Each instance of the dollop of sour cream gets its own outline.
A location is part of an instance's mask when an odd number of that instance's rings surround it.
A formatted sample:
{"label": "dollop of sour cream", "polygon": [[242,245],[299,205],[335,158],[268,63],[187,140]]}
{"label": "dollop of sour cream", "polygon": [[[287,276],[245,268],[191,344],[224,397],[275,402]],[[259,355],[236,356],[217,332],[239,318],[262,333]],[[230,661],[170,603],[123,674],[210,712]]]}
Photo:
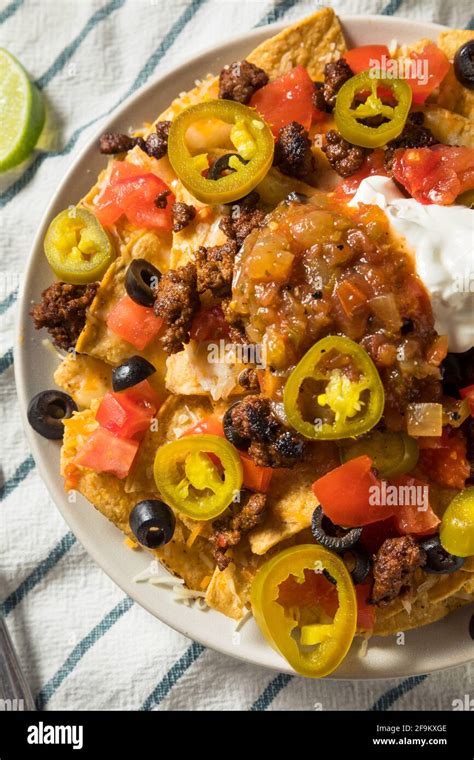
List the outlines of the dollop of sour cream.
{"label": "dollop of sour cream", "polygon": [[376,205],[383,209],[396,233],[405,239],[408,249],[415,257],[417,272],[431,296],[432,305],[437,332],[449,337],[449,351],[462,352],[474,346],[474,212],[466,207],[456,206],[424,205],[413,199],[405,198],[391,179],[383,176],[372,176],[363,180],[349,205],[367,204]]}

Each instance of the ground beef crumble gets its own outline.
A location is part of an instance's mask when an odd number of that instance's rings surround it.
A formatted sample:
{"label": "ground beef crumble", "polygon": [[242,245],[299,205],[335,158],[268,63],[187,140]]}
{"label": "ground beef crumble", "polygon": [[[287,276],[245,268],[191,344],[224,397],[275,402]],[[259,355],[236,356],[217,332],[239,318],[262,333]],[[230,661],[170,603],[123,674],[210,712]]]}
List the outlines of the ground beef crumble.
{"label": "ground beef crumble", "polygon": [[330,62],[325,65],[323,94],[327,109],[331,110],[334,108],[337,94],[344,83],[352,77],[353,73],[350,67],[347,63],[344,58],[341,58],[334,62]]}
{"label": "ground beef crumble", "polygon": [[266,495],[261,493],[253,493],[243,492],[246,494],[243,502],[236,506],[236,512],[228,516],[213,522],[214,532],[210,540],[212,544],[214,556],[218,567],[222,572],[229,564],[232,559],[226,555],[228,548],[237,545],[245,534],[264,521],[266,514]]}
{"label": "ground beef crumble", "polygon": [[154,313],[165,321],[165,330],[159,339],[165,351],[171,354],[181,351],[184,345],[189,342],[189,335],[193,319],[200,305],[196,287],[197,279],[195,264],[188,264],[174,270],[170,270],[162,276],[155,290]]}
{"label": "ground beef crumble", "polygon": [[140,138],[137,139],[137,143],[142,150],[150,157],[159,159],[166,155],[168,147],[168,137],[171,121],[159,121],[155,127],[155,132],[152,132],[146,139]]}
{"label": "ground beef crumble", "polygon": [[248,103],[253,94],[259,89],[268,83],[268,77],[264,70],[245,60],[241,60],[233,63],[223,68],[220,74],[219,81],[219,98],[232,100],[244,104]]}
{"label": "ground beef crumble", "polygon": [[221,297],[229,296],[231,293],[231,286],[232,282],[234,261],[238,248],[237,244],[235,240],[229,240],[221,246],[208,247],[200,246],[195,253],[195,258],[197,274],[197,289],[199,293],[203,293],[207,290],[211,291],[214,296]]}
{"label": "ground beef crumble", "polygon": [[410,588],[415,570],[426,563],[426,553],[411,536],[404,536],[386,539],[374,557],[373,569],[374,583],[372,591],[371,602],[376,605],[383,606],[389,603],[406,590]]}
{"label": "ground beef crumble", "polygon": [[355,173],[361,166],[369,151],[367,149],[354,145],[347,141],[335,130],[329,130],[326,135],[326,141],[323,150],[332,168],[342,177],[348,177]]}
{"label": "ground beef crumble", "polygon": [[311,142],[306,131],[302,125],[294,120],[279,130],[278,138],[275,145],[274,164],[284,174],[298,178],[303,179],[313,172],[315,168],[314,159],[311,150]]}
{"label": "ground beef crumble", "polygon": [[[232,203],[230,214],[224,217],[219,224],[220,228],[230,240],[235,240],[239,248],[252,230],[262,225],[266,215],[264,211],[256,208],[253,202],[247,202],[245,198],[233,204]],[[256,194],[258,203],[258,194],[254,193]]]}
{"label": "ground beef crumble", "polygon": [[304,456],[306,449],[305,441],[297,434],[285,428],[272,412],[270,400],[265,397],[257,395],[249,395],[231,408],[230,414],[233,428],[236,434],[244,440],[249,442],[248,454],[258,465],[272,468],[291,467]]}
{"label": "ground beef crumble", "polygon": [[175,202],[172,207],[173,223],[173,232],[177,233],[186,227],[196,217],[196,208],[192,205],[181,202]]}
{"label": "ground beef crumble", "polygon": [[33,306],[30,312],[36,329],[46,328],[51,336],[55,346],[66,351],[74,347],[86,321],[86,313],[98,290],[99,282],[85,285],[77,285],[61,282],[55,282],[42,292],[42,299],[40,303]]}
{"label": "ground beef crumble", "polygon": [[99,137],[99,149],[102,154],[113,155],[127,152],[138,144],[138,139],[130,136],[126,134],[106,132]]}

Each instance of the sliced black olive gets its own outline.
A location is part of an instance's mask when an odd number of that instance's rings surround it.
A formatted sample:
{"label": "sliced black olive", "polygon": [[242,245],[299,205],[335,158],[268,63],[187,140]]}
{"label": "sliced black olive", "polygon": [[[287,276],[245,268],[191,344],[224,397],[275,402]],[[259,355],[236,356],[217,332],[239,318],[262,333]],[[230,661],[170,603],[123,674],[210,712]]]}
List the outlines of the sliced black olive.
{"label": "sliced black olive", "polygon": [[143,381],[155,372],[156,368],[144,358],[138,355],[134,355],[112,370],[112,387],[115,392],[122,391]]}
{"label": "sliced black olive", "polygon": [[232,411],[241,401],[237,401],[228,408],[223,417],[223,428],[226,439],[236,448],[241,451],[248,451],[251,441],[243,437],[235,431],[232,421]]}
{"label": "sliced black olive", "polygon": [[360,543],[358,543],[348,549],[346,554],[350,555],[347,562],[351,561],[352,569],[349,569],[354,585],[362,584],[366,579],[371,569],[371,562],[369,553],[366,550]]}
{"label": "sliced black olive", "polygon": [[471,39],[460,47],[457,51],[454,58],[454,70],[456,77],[460,83],[469,89],[474,89],[474,40]]}
{"label": "sliced black olive", "polygon": [[127,293],[132,300],[141,305],[148,307],[152,307],[155,300],[154,289],[158,284],[161,278],[161,272],[149,262],[144,259],[134,259],[130,264],[127,270],[125,278],[125,288]]}
{"label": "sliced black olive", "polygon": [[160,500],[145,500],[136,504],[132,510],[129,517],[129,522],[130,528],[139,543],[148,548],[155,549],[160,547],[169,542],[172,538],[174,533],[176,520],[173,512],[169,506]]}
{"label": "sliced black olive", "polygon": [[437,574],[439,573],[446,574],[454,572],[460,569],[465,562],[465,558],[453,555],[447,552],[442,546],[438,535],[429,538],[422,542],[421,546],[426,553],[427,557],[426,563],[422,568],[428,573]]}
{"label": "sliced black olive", "polygon": [[298,203],[305,204],[309,201],[309,197],[305,194],[294,191],[293,191],[288,194],[288,195],[286,199],[287,202],[294,202]]}
{"label": "sliced black olive", "polygon": [[359,539],[362,533],[362,528],[352,528],[346,531],[342,528],[333,524],[328,517],[324,515],[322,508],[319,505],[313,512],[311,527],[313,536],[317,542],[329,549],[338,553],[342,553],[354,546]]}
{"label": "sliced black olive", "polygon": [[443,392],[447,395],[455,397],[459,397],[459,390],[468,386],[474,383],[474,347],[460,353],[450,352],[449,351],[441,366],[443,387]]}
{"label": "sliced black olive", "polygon": [[245,165],[249,163],[249,161],[244,159],[243,157],[238,154],[234,153],[229,153],[218,157],[210,168],[207,173],[207,179],[214,180],[218,180],[222,174],[225,170],[236,171],[236,170],[229,166],[229,161],[232,157],[236,157],[241,163]]}
{"label": "sliced black olive", "polygon": [[39,393],[33,397],[29,404],[27,412],[27,417],[30,424],[34,430],[44,437],[50,439],[58,440],[63,438],[64,431],[63,420],[71,417],[73,413],[78,410],[77,406],[71,397],[66,393],[56,390],[48,390]]}

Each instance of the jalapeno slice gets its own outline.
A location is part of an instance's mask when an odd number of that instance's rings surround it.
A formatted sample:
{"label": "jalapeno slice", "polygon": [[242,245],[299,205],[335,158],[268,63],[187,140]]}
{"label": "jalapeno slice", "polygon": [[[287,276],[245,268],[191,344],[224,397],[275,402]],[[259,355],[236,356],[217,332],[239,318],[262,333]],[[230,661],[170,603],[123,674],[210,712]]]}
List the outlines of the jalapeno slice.
{"label": "jalapeno slice", "polygon": [[283,396],[285,412],[289,423],[300,433],[309,439],[334,440],[361,435],[374,427],[380,419],[384,408],[384,389],[376,368],[366,351],[360,346],[348,338],[339,336],[328,336],[314,345],[299,362],[287,380]]}
{"label": "jalapeno slice", "polygon": [[440,529],[440,542],[444,549],[451,554],[461,557],[465,557],[474,555],[474,487],[469,487],[457,494],[447,508],[442,518]]}
{"label": "jalapeno slice", "polygon": [[163,500],[175,510],[197,520],[210,520],[221,514],[234,500],[242,485],[243,474],[241,461],[238,453],[224,438],[214,435],[192,435],[170,442],[158,449],[154,464],[154,475],[157,488]]}
{"label": "jalapeno slice", "polygon": [[57,277],[62,281],[74,284],[83,284],[97,281],[101,278],[115,257],[114,249],[111,241],[101,224],[91,212],[83,208],[77,207],[69,207],[54,218],[49,227],[44,240],[44,249],[49,265]]}
{"label": "jalapeno slice", "polygon": [[342,463],[366,454],[372,459],[374,467],[380,477],[389,477],[410,472],[414,469],[418,461],[419,449],[417,440],[402,432],[388,432],[375,431],[355,442],[346,443],[341,446],[340,455]]}
{"label": "jalapeno slice", "polygon": [[[356,145],[369,148],[381,147],[391,140],[399,136],[402,131],[409,113],[412,100],[412,91],[407,82],[401,79],[378,78],[373,76],[371,71],[364,71],[345,82],[337,94],[335,110],[335,120],[338,129],[343,138]],[[397,105],[393,106],[384,103],[377,93],[377,89],[379,85],[389,89],[397,101]],[[382,116],[388,120],[377,126],[371,126],[360,121],[374,116]],[[357,96],[369,91],[369,95],[365,101],[354,105]]]}
{"label": "jalapeno slice", "polygon": [[[263,565],[259,570],[252,584],[251,595],[252,610],[257,623],[270,644],[281,653],[298,673],[311,678],[325,677],[336,669],[349,651],[356,630],[357,618],[357,602],[353,583],[344,562],[336,555],[319,545],[303,544],[282,551]],[[332,623],[324,613],[324,592],[318,597],[315,573],[324,585],[324,573],[329,574],[337,590],[338,605]],[[303,594],[297,594],[289,606],[285,605],[281,596],[282,586],[290,577],[302,590]],[[314,612],[310,612],[304,602],[308,594],[303,591],[306,583],[311,584],[315,592],[311,606]],[[320,614],[319,601],[322,607]]]}
{"label": "jalapeno slice", "polygon": [[[187,189],[196,199],[205,203],[216,204],[227,203],[238,199],[249,193],[264,177],[272,165],[274,149],[274,139],[269,127],[253,109],[236,102],[224,100],[214,100],[191,106],[180,113],[172,122],[168,138],[168,156],[174,170]],[[200,120],[219,120],[231,125],[230,139],[236,149],[235,162],[230,156],[228,163],[232,173],[212,179],[202,173],[209,167],[207,154],[192,155],[186,141],[186,132]]]}

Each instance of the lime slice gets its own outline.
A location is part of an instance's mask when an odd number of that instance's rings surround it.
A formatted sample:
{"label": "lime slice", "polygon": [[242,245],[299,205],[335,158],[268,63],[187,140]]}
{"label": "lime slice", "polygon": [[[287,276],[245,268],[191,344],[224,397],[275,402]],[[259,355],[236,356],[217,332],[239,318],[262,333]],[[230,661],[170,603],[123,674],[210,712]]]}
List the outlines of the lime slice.
{"label": "lime slice", "polygon": [[0,119],[2,126],[0,133],[0,172],[5,171],[19,164],[31,153],[35,146],[44,125],[45,117],[45,110],[43,100],[39,91],[30,81],[26,72],[18,61],[4,49],[0,48]]}

